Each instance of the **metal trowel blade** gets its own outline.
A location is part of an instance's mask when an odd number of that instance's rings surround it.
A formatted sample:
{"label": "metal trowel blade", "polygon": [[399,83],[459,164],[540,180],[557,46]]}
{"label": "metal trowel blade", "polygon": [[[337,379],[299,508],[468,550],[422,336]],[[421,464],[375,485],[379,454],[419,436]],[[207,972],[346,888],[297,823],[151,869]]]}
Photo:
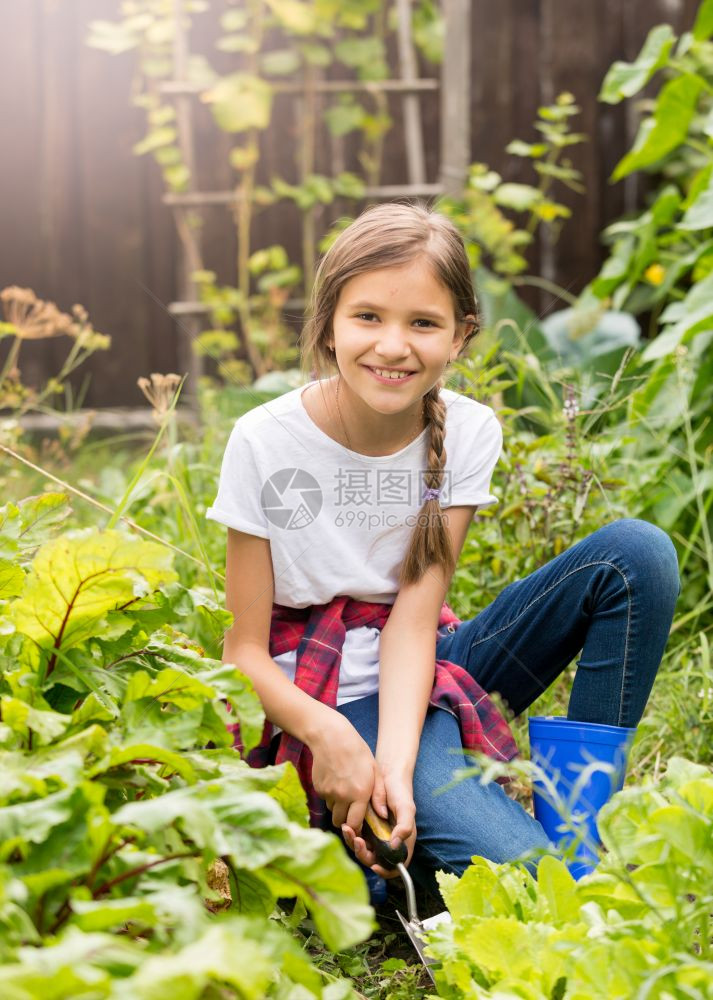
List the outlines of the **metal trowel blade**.
{"label": "metal trowel blade", "polygon": [[435,980],[431,966],[435,964],[435,959],[425,955],[424,949],[425,945],[424,932],[429,930],[443,922],[451,922],[451,917],[449,911],[444,911],[422,921],[407,921],[397,909],[396,913],[435,986]]}

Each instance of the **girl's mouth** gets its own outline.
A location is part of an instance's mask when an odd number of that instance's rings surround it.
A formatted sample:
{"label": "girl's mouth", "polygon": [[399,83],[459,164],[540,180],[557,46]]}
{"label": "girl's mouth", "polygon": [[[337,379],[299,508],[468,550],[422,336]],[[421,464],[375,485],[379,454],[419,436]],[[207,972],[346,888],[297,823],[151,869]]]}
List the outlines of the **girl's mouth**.
{"label": "girl's mouth", "polygon": [[396,385],[400,385],[412,380],[416,373],[415,371],[408,374],[400,374],[392,377],[380,375],[372,368],[365,365],[365,369],[368,370],[377,381],[383,384]]}

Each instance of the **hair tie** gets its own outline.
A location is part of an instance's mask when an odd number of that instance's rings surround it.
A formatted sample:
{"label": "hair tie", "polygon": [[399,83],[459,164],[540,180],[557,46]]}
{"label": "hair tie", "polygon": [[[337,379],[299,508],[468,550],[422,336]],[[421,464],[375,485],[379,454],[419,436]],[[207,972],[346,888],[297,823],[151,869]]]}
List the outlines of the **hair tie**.
{"label": "hair tie", "polygon": [[424,492],[422,499],[422,503],[433,499],[437,499],[440,497],[441,489],[440,487],[438,488],[427,488]]}

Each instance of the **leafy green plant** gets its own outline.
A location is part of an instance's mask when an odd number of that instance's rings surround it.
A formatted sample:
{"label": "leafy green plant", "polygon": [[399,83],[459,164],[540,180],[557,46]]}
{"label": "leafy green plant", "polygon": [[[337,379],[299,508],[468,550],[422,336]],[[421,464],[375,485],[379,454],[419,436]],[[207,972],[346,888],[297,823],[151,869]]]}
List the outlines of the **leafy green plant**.
{"label": "leafy green plant", "polygon": [[[182,86],[188,86],[209,109],[215,126],[236,139],[229,153],[235,199],[233,211],[237,240],[236,281],[224,283],[206,268],[198,235],[202,217],[194,210],[181,208],[176,219],[199,299],[212,321],[198,340],[198,352],[218,359],[222,375],[233,380],[259,376],[293,362],[295,347],[281,314],[291,292],[302,286],[305,297],[312,285],[317,247],[316,213],[338,199],[362,200],[367,185],[378,185],[383,165],[384,138],[392,123],[384,92],[360,90],[358,84],[388,78],[387,42],[398,27],[382,0],[254,0],[240,7],[230,6],[219,15],[218,52],[231,54],[235,68],[221,75],[210,60],[187,52],[180,68]],[[137,51],[137,74],[131,100],[146,114],[147,134],[134,147],[135,155],[151,155],[159,165],[168,193],[175,196],[200,187],[191,161],[188,130],[170,97],[176,72],[175,47],[178,15],[188,40],[194,17],[218,13],[207,0],[185,0],[177,16],[175,5],[161,0],[122,0],[120,20],[91,22],[88,44],[113,54]],[[256,183],[262,136],[271,125],[276,95],[301,87],[304,93],[295,158],[297,181],[273,175],[266,184]],[[252,248],[253,223],[260,211],[278,202],[292,204],[302,219],[301,265],[288,262],[283,247]],[[316,146],[325,128],[338,146],[347,135],[359,140],[358,158],[364,176],[341,170],[324,177],[316,168]],[[442,20],[433,5],[422,0],[414,12],[415,38],[426,58],[439,59]],[[333,64],[355,77],[356,89],[333,94],[319,107],[317,83]]]}
{"label": "leafy green plant", "polygon": [[[486,508],[477,515],[472,544],[466,544],[450,588],[453,600],[473,615],[511,581],[537,568],[604,522],[626,514],[625,502],[619,495],[623,482],[609,456],[617,432],[601,433],[600,416],[611,400],[602,400],[601,409],[585,410],[580,401],[587,374],[566,370],[559,385],[534,353],[506,349],[493,337],[464,361],[454,363],[454,382],[460,392],[494,406],[504,426],[504,450],[494,473],[493,488],[500,501],[496,508]],[[502,404],[502,396],[528,379],[538,405],[514,407]]]}
{"label": "leafy green plant", "polygon": [[685,759],[671,758],[664,779],[621,791],[599,812],[598,825],[607,854],[594,872],[575,883],[561,860],[547,856],[539,862],[537,880],[521,864],[498,865],[478,857],[461,879],[442,873],[438,880],[453,921],[429,932],[429,951],[441,963],[435,974],[439,994],[452,1000],[459,998],[520,997],[529,1000],[610,1000],[614,997],[684,997],[705,1000],[713,973],[710,920],[713,903],[713,773]]}
{"label": "leafy green plant", "polygon": [[646,112],[632,150],[617,165],[612,179],[619,180],[641,170],[657,178],[647,209],[635,216],[614,223],[603,234],[612,249],[600,272],[583,293],[579,306],[586,310],[594,301],[648,317],[650,340],[620,375],[634,387],[625,409],[626,430],[621,447],[621,460],[636,468],[641,513],[672,533],[683,549],[681,565],[689,580],[687,606],[694,610],[693,627],[710,607],[709,595],[713,586],[713,534],[710,460],[713,436],[710,420],[713,379],[710,345],[713,334],[713,210],[713,98],[713,3],[706,0],[699,7],[693,30],[677,38],[669,24],[652,29],[634,63],[614,63],[603,84],[599,99],[612,104],[631,99],[658,73],[661,81],[654,99],[641,103]]}
{"label": "leafy green plant", "polygon": [[[536,143],[514,139],[505,149],[511,155],[530,160],[539,183],[535,184],[503,182],[501,175],[480,162],[472,165],[468,185],[461,198],[443,198],[438,207],[451,217],[464,236],[474,274],[484,329],[496,336],[514,383],[503,389],[506,404],[528,408],[528,422],[535,423],[542,400],[540,383],[508,359],[521,354],[536,358],[537,365],[548,375],[562,406],[565,400],[558,386],[566,379],[578,379],[582,404],[589,407],[605,391],[628,349],[639,346],[639,327],[631,315],[595,303],[573,315],[576,297],[553,282],[528,272],[528,251],[537,233],[554,242],[572,211],[555,198],[555,185],[562,185],[579,194],[584,192],[580,175],[567,155],[569,148],[587,139],[583,134],[572,131],[572,121],[579,111],[572,94],[564,92],[551,105],[540,108],[534,127],[541,135]],[[538,287],[568,304],[568,308],[556,311],[543,320],[519,298],[519,289],[529,286]]]}
{"label": "leafy green plant", "polygon": [[571,215],[570,209],[553,198],[552,185],[559,182],[577,193],[582,193],[581,176],[565,154],[568,148],[585,140],[585,135],[570,131],[571,119],[580,112],[572,94],[562,92],[552,105],[541,107],[534,126],[542,138],[533,144],[514,139],[505,150],[512,155],[530,160],[538,179],[537,185],[505,182],[500,175],[481,162],[471,165],[467,187],[461,198],[448,197],[441,200],[439,206],[459,227],[466,241],[473,270],[487,268],[501,279],[497,287],[502,293],[513,284],[539,283],[537,279],[520,277],[528,267],[526,253],[539,226],[549,227],[555,237],[557,226]]}
{"label": "leafy green plant", "polygon": [[271,917],[278,898],[300,899],[329,947],[340,948],[364,940],[373,925],[363,878],[333,835],[308,828],[304,795],[291,766],[252,770],[233,748],[229,725],[239,721],[246,750],[257,743],[265,718],[249,682],[231,665],[214,660],[172,623],[201,612],[202,599],[179,585],[168,548],[112,530],[83,529],[56,535],[56,527],[68,514],[65,496],[49,494],[0,509],[0,759],[4,777],[0,797],[0,956],[4,994],[20,998],[46,997],[50,976],[53,997],[202,997],[219,986],[231,996],[283,995],[298,984],[306,996],[347,996],[348,983],[327,985],[289,935]]}
{"label": "leafy green plant", "polygon": [[[623,379],[624,364],[594,405],[584,406],[583,397],[589,385],[587,372],[573,369],[550,375],[537,356],[525,349],[505,351],[495,339],[483,340],[467,361],[454,364],[454,389],[494,406],[504,427],[504,451],[493,475],[493,490],[500,504],[477,514],[451,583],[448,599],[461,618],[472,617],[488,605],[506,585],[534,570],[600,526],[621,517],[642,517],[669,529],[672,523],[663,505],[651,516],[651,476],[653,470],[664,472],[678,456],[668,456],[664,440],[658,454],[639,458],[633,446],[638,427],[628,425],[626,414],[632,396],[647,391],[646,375]],[[674,531],[674,539],[679,545],[682,586],[671,634],[632,756],[631,769],[639,776],[656,769],[668,753],[676,752],[704,762],[713,760],[713,693],[710,688],[710,629],[704,617],[710,597],[702,582],[699,567],[692,575],[686,567],[689,544]],[[566,714],[575,663],[530,709],[537,714]],[[532,406],[504,406],[502,397],[527,382],[531,388]],[[685,523],[691,516],[692,491],[686,490],[671,514]],[[518,737],[526,743],[526,719],[512,720]]]}

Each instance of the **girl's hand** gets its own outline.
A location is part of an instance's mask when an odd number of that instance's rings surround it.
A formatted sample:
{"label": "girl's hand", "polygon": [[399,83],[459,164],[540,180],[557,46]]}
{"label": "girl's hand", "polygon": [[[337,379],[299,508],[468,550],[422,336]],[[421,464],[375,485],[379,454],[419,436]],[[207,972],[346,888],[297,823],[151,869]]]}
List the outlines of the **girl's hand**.
{"label": "girl's hand", "polygon": [[376,794],[383,799],[384,795],[382,778],[377,773],[376,762],[369,747],[349,721],[331,709],[318,735],[309,744],[313,756],[312,781],[316,792],[326,803],[331,812],[334,826],[340,827],[346,824],[358,831],[361,827],[369,800]]}
{"label": "girl's hand", "polygon": [[[389,807],[396,818],[390,845],[396,849],[403,840],[407,848],[406,866],[410,863],[417,836],[415,821],[416,812],[411,781],[403,777],[399,778],[387,775],[383,780],[383,797],[376,786],[372,799],[372,804],[377,814],[385,818]],[[345,841],[360,862],[386,878],[392,878],[398,874],[397,869],[386,869],[377,863],[375,853],[360,834],[361,830],[346,822],[341,828]]]}

